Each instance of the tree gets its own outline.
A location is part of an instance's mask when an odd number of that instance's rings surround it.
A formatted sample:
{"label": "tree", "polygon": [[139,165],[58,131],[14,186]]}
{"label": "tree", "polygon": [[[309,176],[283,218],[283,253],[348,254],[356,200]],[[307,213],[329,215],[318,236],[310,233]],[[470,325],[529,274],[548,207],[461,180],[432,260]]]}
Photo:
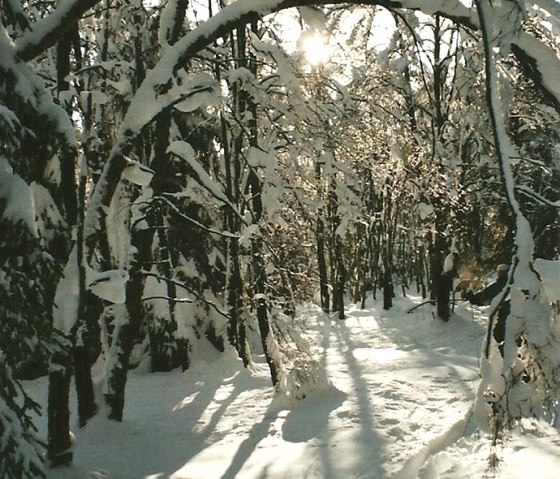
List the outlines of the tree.
{"label": "tree", "polygon": [[[542,341],[538,319],[521,314],[526,300],[548,318],[551,313],[540,299],[540,283],[532,268],[535,250],[553,258],[557,198],[546,182],[557,155],[545,138],[558,138],[555,120],[560,107],[556,78],[560,69],[557,46],[538,27],[550,4],[532,11],[532,22],[518,22],[526,2],[508,2],[491,10],[483,0],[474,6],[438,1],[420,5],[415,0],[349,2],[353,6],[383,6],[405,22],[408,29],[396,31],[386,52],[366,51],[362,72],[341,67],[311,75],[283,50],[273,21],[260,25],[259,18],[292,7],[317,7],[304,12],[335,29],[351,8],[318,9],[333,1],[277,0],[261,5],[243,0],[227,5],[208,1],[207,19],[201,23],[188,2],[176,0],[148,6],[142,1],[94,0],[31,5],[12,1],[2,3],[0,50],[0,146],[6,159],[5,190],[30,185],[41,221],[21,260],[36,278],[35,265],[50,271],[37,284],[18,285],[16,268],[7,259],[3,265],[14,287],[36,291],[46,323],[65,336],[52,351],[49,455],[54,465],[71,461],[68,400],[69,372],[73,360],[80,391],[80,422],[95,412],[90,365],[99,354],[107,361],[106,382],[110,418],[123,419],[127,373],[134,364],[132,352],[146,337],[154,371],[188,366],[190,340],[204,336],[220,350],[233,346],[246,366],[251,362],[252,329],[258,327],[260,344],[277,390],[293,390],[303,376],[313,382],[312,363],[302,348],[291,349],[284,319],[318,285],[323,309],[343,315],[347,284],[363,300],[371,285],[382,287],[385,307],[389,309],[397,281],[406,289],[413,276],[421,289],[428,273],[439,317],[449,319],[449,282],[446,265],[452,245],[473,240],[470,251],[499,238],[500,250],[484,251],[478,261],[508,257],[510,243],[515,247],[512,314],[504,371],[507,381],[498,405],[503,406],[516,381],[505,369],[514,362],[515,340],[527,341],[527,359],[522,360],[554,391],[550,330]],[[536,109],[512,95],[511,118],[503,117],[496,92],[500,82],[496,75],[493,33],[499,34],[499,46],[513,57],[499,61],[521,90],[539,101]],[[488,101],[484,108],[469,89],[482,58],[475,45],[478,38],[484,38]],[[367,46],[372,17],[368,9],[349,37]],[[34,339],[33,317],[7,303],[13,321],[24,322],[23,337]],[[0,220],[10,222],[10,234],[18,238],[36,220],[15,224],[6,202]],[[543,163],[511,161],[508,133],[523,156],[543,155]],[[80,291],[53,299],[56,266],[67,265],[58,285],[59,296],[75,281]],[[50,351],[39,348],[31,352],[45,367]],[[542,117],[553,121],[545,135],[534,127]],[[481,226],[489,218],[501,227],[480,234]],[[55,261],[42,263],[42,251],[49,252]],[[536,202],[547,205],[546,216],[537,212]],[[485,372],[484,386],[498,384]],[[47,343],[53,339],[51,329],[42,332]],[[505,416],[497,409],[491,412],[503,423]],[[345,140],[346,134],[355,134],[354,145]],[[6,411],[22,407],[12,401]],[[26,432],[18,440],[32,441]]]}
{"label": "tree", "polygon": [[[481,391],[489,396],[488,401],[491,405],[490,427],[496,441],[501,439],[504,429],[509,428],[516,419],[542,411],[550,403],[549,394],[557,396],[558,386],[555,379],[559,364],[548,352],[557,346],[554,336],[550,331],[552,312],[543,295],[542,287],[534,265],[534,242],[530,225],[521,208],[517,197],[512,166],[512,156],[513,146],[510,142],[502,104],[498,95],[497,56],[493,49],[494,41],[491,19],[514,18],[509,35],[520,26],[525,12],[518,3],[512,3],[497,8],[484,1],[476,1],[482,31],[485,60],[486,97],[492,126],[496,155],[509,204],[515,219],[516,230],[514,255],[512,259],[511,286],[505,290],[507,294],[511,291],[511,311],[506,328],[505,350],[502,364],[496,364],[489,338],[494,326],[495,312],[491,315],[483,358]],[[531,393],[520,397],[517,392],[530,384]],[[500,302],[505,301],[505,293],[500,297]],[[479,393],[479,406],[483,399]],[[517,348],[522,344],[521,353]],[[499,370],[500,376],[495,375]],[[543,327],[546,332],[543,336]]]}

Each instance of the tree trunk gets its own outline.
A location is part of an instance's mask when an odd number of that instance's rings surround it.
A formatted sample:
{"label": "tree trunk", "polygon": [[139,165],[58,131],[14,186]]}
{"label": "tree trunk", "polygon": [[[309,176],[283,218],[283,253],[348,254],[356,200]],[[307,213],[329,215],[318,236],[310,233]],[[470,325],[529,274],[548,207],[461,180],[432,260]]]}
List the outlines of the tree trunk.
{"label": "tree trunk", "polygon": [[430,255],[431,261],[431,298],[435,303],[437,316],[444,321],[449,321],[451,313],[449,302],[449,296],[451,288],[449,279],[443,269],[447,246],[445,238],[441,233],[434,232],[431,244],[432,247]]}
{"label": "tree trunk", "polygon": [[338,313],[338,319],[345,319],[344,306],[344,297],[346,282],[346,269],[344,264],[343,251],[343,243],[338,232],[338,228],[340,224],[340,218],[338,212],[338,198],[336,190],[336,178],[333,176],[331,180],[328,196],[329,197],[328,208],[330,223],[330,240],[332,257],[331,266],[333,291],[332,294],[332,310]]}
{"label": "tree trunk", "polygon": [[[62,200],[64,215],[66,219],[71,219],[68,225],[73,225],[77,216],[77,210],[78,206],[76,194],[76,184],[75,180],[76,172],[76,167],[75,163],[76,159],[75,152],[62,151],[60,157],[60,172],[61,178],[60,191],[62,191]],[[72,49],[74,37],[77,35],[77,25],[68,32],[64,34],[57,44],[56,53],[57,81],[57,87],[59,94],[69,90],[69,85],[66,79],[70,73],[70,54]],[[63,105],[70,115],[72,111],[71,105]]]}
{"label": "tree trunk", "polygon": [[[243,308],[242,295],[243,287],[241,273],[239,243],[237,238],[227,238],[228,263],[227,272],[226,299],[230,320],[228,326],[228,337],[230,342],[236,349],[245,366],[250,364],[250,355],[246,338],[246,322],[242,315]],[[241,161],[243,153],[244,133],[239,130],[233,139],[232,150],[224,147],[226,182],[225,192],[232,205],[241,206]],[[244,26],[238,28],[232,36],[232,52],[237,61],[237,67],[246,67],[245,52],[246,35]],[[232,84],[233,107],[234,113],[240,119],[247,111],[247,94],[242,91],[239,81]],[[236,212],[230,209],[226,213],[226,222],[227,230],[233,233],[239,233],[241,224]],[[222,128],[224,145],[228,144],[229,138],[227,126],[223,119]]]}
{"label": "tree trunk", "polygon": [[[323,212],[323,208],[319,207],[317,213],[315,232],[317,247],[317,259],[319,276],[320,294],[321,307],[325,313],[329,313],[330,309],[330,295],[329,290],[328,269],[325,248],[325,220]],[[318,162],[315,167],[315,177],[317,182],[320,183],[322,179],[321,166]],[[318,196],[321,194],[322,188],[319,188]],[[318,201],[322,201],[320,197]]]}
{"label": "tree trunk", "polygon": [[[279,368],[276,358],[271,355],[269,344],[269,338],[271,334],[269,319],[268,308],[266,300],[266,274],[263,262],[263,251],[261,239],[254,239],[251,241],[252,257],[253,283],[253,295],[256,300],[256,306],[257,317],[263,350],[271,375],[271,379],[274,386],[278,383]],[[249,184],[251,188],[252,196],[253,223],[258,224],[262,215],[262,186],[257,176],[254,171],[250,171],[249,176]]]}
{"label": "tree trunk", "polygon": [[[170,371],[178,366],[187,367],[189,363],[188,352],[188,344],[185,344],[185,340],[178,341],[176,337],[177,326],[175,300],[177,295],[175,282],[167,281],[166,286],[168,314],[163,317],[151,317],[148,325],[150,345],[152,371]],[[156,121],[153,160],[151,164],[154,174],[151,184],[154,199],[169,190],[167,186],[170,168],[167,150],[169,145],[169,137],[172,121],[170,112],[166,111],[160,114]],[[155,235],[157,231],[158,246],[155,263],[159,274],[165,278],[172,278],[174,268],[172,261],[168,236],[166,230],[166,213],[163,208],[158,208],[153,201],[147,219],[152,238],[144,240],[150,242],[152,249]],[[142,264],[148,264],[144,258],[136,258]],[[150,260],[155,256],[150,251]]]}
{"label": "tree trunk", "polygon": [[[153,318],[155,324],[150,324],[150,347],[151,353],[152,371],[170,371],[180,366],[186,371],[190,363],[188,340],[184,338],[180,339],[176,336],[177,331],[176,304],[175,300],[177,297],[176,284],[172,281],[166,281],[166,287],[168,310],[169,317],[161,318]],[[161,223],[157,230],[159,242],[159,251],[161,255],[158,262],[158,269],[160,274],[165,278],[171,278],[173,273],[173,266],[170,254],[169,238]]]}
{"label": "tree trunk", "polygon": [[70,416],[69,405],[69,394],[71,374],[71,357],[64,351],[57,351],[52,356],[49,377],[48,404],[48,449],[47,454],[51,467],[64,466],[71,464],[73,457],[71,446],[69,423]]}
{"label": "tree trunk", "polygon": [[84,265],[84,210],[86,202],[86,173],[85,168],[81,171],[78,192],[79,205],[77,229],[77,244],[76,248],[78,267],[79,298],[78,315],[75,332],[73,330],[74,342],[73,352],[75,369],[75,382],[78,401],[79,426],[84,427],[88,420],[96,414],[97,410],[91,372],[91,362],[89,356],[91,334],[94,330],[92,318],[88,316],[91,312],[88,308],[86,282],[86,271]]}
{"label": "tree trunk", "polygon": [[133,230],[131,243],[136,254],[129,271],[130,279],[126,285],[126,308],[116,307],[117,314],[115,330],[113,336],[111,349],[116,352],[116,357],[111,358],[110,367],[107,373],[107,391],[105,395],[105,400],[109,410],[108,417],[118,421],[122,421],[125,401],[125,390],[130,361],[130,357],[135,341],[139,336],[142,320],[145,314],[142,299],[144,290],[145,278],[141,271],[144,262],[151,258],[153,231],[149,230]]}
{"label": "tree trunk", "polygon": [[97,406],[95,402],[95,397],[91,372],[91,362],[89,356],[87,347],[83,344],[73,347],[75,378],[75,383],[78,402],[79,425],[82,427],[86,425],[87,421],[95,415],[97,411]]}
{"label": "tree trunk", "polygon": [[[69,405],[70,383],[72,371],[71,345],[61,345],[67,350],[60,349],[52,354],[49,375],[48,406],[48,438],[47,455],[52,467],[63,466],[71,464],[73,457],[71,446],[69,423],[70,415]],[[69,230],[77,223],[78,205],[75,188],[75,152],[61,151],[61,172],[62,210]],[[70,72],[70,54],[72,46],[72,36],[77,32],[73,28],[70,33],[65,34],[57,45],[57,84],[58,92],[61,93],[68,90],[69,86],[66,79]],[[77,239],[78,260],[81,264],[82,237]],[[80,278],[80,294],[84,288]],[[64,256],[68,256],[69,248],[64,252]],[[81,296],[79,301],[80,307],[83,302]],[[77,324],[81,321],[78,315]],[[70,111],[68,105],[66,111]],[[82,402],[83,408],[86,403]]]}
{"label": "tree trunk", "polygon": [[[271,354],[270,339],[272,334],[269,321],[269,310],[266,298],[266,274],[264,262],[264,253],[261,238],[253,238],[251,242],[253,276],[254,276],[254,296],[256,300],[257,317],[263,350],[270,372],[273,386],[277,386],[279,375],[279,368],[278,359]],[[259,226],[263,214],[262,191],[262,183],[255,170],[251,169],[249,173],[248,182],[251,193],[252,223]],[[249,143],[251,147],[259,147],[257,122],[258,114],[257,105],[249,95],[247,95],[247,104],[250,115],[248,123],[249,129]],[[257,78],[257,66],[254,58],[250,58],[248,64],[250,70]],[[257,22],[252,22],[251,27],[253,33],[257,35]]]}

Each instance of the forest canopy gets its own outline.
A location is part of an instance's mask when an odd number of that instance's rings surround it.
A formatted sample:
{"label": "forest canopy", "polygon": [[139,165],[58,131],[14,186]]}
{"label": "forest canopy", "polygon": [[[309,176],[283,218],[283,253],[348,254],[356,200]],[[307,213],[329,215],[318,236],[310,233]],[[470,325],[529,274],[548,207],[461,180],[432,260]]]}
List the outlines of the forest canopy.
{"label": "forest canopy", "polygon": [[[123,421],[127,372],[148,357],[153,372],[189,367],[194,342],[204,340],[220,351],[234,351],[246,367],[255,353],[265,355],[273,387],[281,394],[304,398],[306,386],[317,381],[313,360],[289,325],[297,305],[315,301],[325,312],[343,320],[345,303],[364,303],[367,296],[380,294],[385,309],[391,308],[393,296],[415,290],[434,306],[438,319],[449,322],[455,292],[479,285],[497,264],[509,264],[508,285],[500,301],[512,301],[503,359],[492,341],[493,313],[481,361],[481,395],[490,386],[498,393],[500,405],[515,403],[515,363],[538,372],[533,407],[494,408],[487,424],[497,429],[508,428],[521,412],[535,415],[558,391],[560,359],[557,355],[558,299],[545,291],[535,261],[557,262],[559,253],[560,113],[560,4],[554,0],[455,1],[419,0],[351,2],[292,0],[190,2],[186,0],[64,0],[48,2],[5,0],[0,4],[0,372],[0,453],[11,458],[0,466],[0,476],[36,477],[45,471],[41,445],[30,418],[37,406],[24,392],[19,381],[49,374],[49,462],[54,466],[71,462],[68,398],[71,375],[75,376],[81,426],[98,413],[101,400],[110,419]],[[95,365],[103,370],[103,397],[95,397],[91,369]],[[516,354],[522,337],[524,356]]]}

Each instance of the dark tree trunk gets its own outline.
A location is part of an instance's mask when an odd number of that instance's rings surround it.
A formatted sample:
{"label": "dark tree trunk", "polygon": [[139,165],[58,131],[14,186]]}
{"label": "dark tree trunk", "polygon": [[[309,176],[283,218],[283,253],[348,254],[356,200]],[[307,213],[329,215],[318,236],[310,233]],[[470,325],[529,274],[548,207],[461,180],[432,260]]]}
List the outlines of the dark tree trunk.
{"label": "dark tree trunk", "polygon": [[97,410],[97,406],[95,402],[95,397],[91,373],[90,360],[87,347],[84,344],[79,346],[75,346],[73,351],[74,355],[75,379],[76,390],[78,399],[78,407],[79,423],[80,427],[85,426],[88,420],[96,414]]}
{"label": "dark tree trunk", "polygon": [[[242,315],[243,307],[242,296],[243,288],[241,272],[239,243],[237,238],[227,238],[228,270],[226,301],[230,320],[227,329],[229,341],[236,349],[245,366],[250,364],[250,354],[246,337],[246,322]],[[243,131],[238,131],[233,139],[231,151],[227,146],[229,142],[228,129],[224,119],[222,122],[222,130],[224,146],[225,172],[226,179],[225,192],[232,205],[241,206],[241,161],[243,152],[244,136]],[[245,27],[241,26],[232,35],[232,52],[237,61],[237,67],[246,67],[246,38]],[[232,83],[233,110],[235,115],[240,118],[247,112],[247,94],[243,91],[239,82]],[[233,233],[240,233],[240,221],[235,211],[228,207],[225,219],[227,230]]]}
{"label": "dark tree trunk", "polygon": [[338,313],[338,319],[345,319],[344,301],[347,275],[343,257],[342,246],[342,241],[338,237],[335,244],[336,272],[336,285],[335,289],[336,293],[336,310]]}
{"label": "dark tree trunk", "polygon": [[[321,306],[324,312],[329,313],[330,311],[330,298],[328,274],[328,269],[325,248],[325,220],[323,210],[323,208],[318,208],[317,215],[315,232],[317,247],[317,259],[319,276],[320,294]],[[315,176],[317,181],[320,182],[322,178],[321,166],[318,162],[315,167]]]}
{"label": "dark tree trunk", "polygon": [[418,242],[416,249],[416,263],[415,272],[417,289],[417,293],[421,293],[423,299],[427,298],[427,293],[425,277],[425,268],[424,249],[422,245]]}
{"label": "dark tree trunk", "polygon": [[[257,318],[263,350],[270,371],[272,384],[277,386],[279,374],[279,365],[276,358],[270,354],[269,340],[271,333],[269,318],[269,310],[266,298],[266,283],[267,279],[265,270],[263,245],[260,238],[253,238],[251,242],[252,260],[252,267],[254,279],[254,297],[256,297],[256,304]],[[262,191],[262,183],[255,170],[251,169],[249,173],[248,182],[251,193],[252,223],[259,226],[263,214]],[[249,129],[249,143],[251,147],[258,147],[258,127],[257,120],[258,116],[257,105],[251,97],[247,96],[247,105],[251,115],[248,123]],[[248,64],[250,70],[257,78],[257,67],[254,58],[250,57]],[[252,22],[251,27],[253,33],[257,35],[257,22]]]}
{"label": "dark tree trunk", "polygon": [[[176,338],[177,327],[175,299],[177,295],[175,282],[167,281],[166,286],[168,300],[169,318],[155,318],[154,324],[149,324],[149,330],[152,371],[169,371],[179,366],[185,371],[190,365],[188,340]],[[154,159],[151,166],[154,171],[154,177],[151,184],[154,198],[166,191],[166,184],[169,180],[169,158],[167,152],[172,119],[171,112],[163,111],[156,120],[155,134]],[[152,234],[152,244],[154,231],[157,231],[160,255],[158,263],[158,271],[165,278],[171,278],[173,271],[173,267],[168,236],[165,227],[164,214],[160,211],[153,211],[148,216],[148,220]],[[167,39],[172,46],[178,40],[185,17],[188,4],[188,0],[179,0],[176,5],[171,28],[167,33]]]}
{"label": "dark tree trunk", "polygon": [[436,232],[432,241],[432,250],[430,254],[431,262],[431,299],[435,301],[437,316],[444,321],[449,321],[451,313],[449,303],[450,285],[450,281],[443,269],[444,261],[446,254],[447,244],[444,236]]}
{"label": "dark tree trunk", "polygon": [[[62,151],[60,155],[60,169],[61,179],[60,190],[62,193],[62,201],[64,214],[65,218],[70,219],[69,225],[75,224],[78,205],[77,201],[75,175],[76,171],[75,162],[76,159],[75,152]],[[77,25],[68,32],[64,34],[57,44],[56,53],[57,83],[57,91],[61,93],[69,90],[69,85],[66,79],[70,73],[70,56],[74,38],[77,34]],[[66,104],[66,110],[71,114],[71,106]]]}
{"label": "dark tree trunk", "polygon": [[[189,363],[188,352],[188,345],[183,341],[177,341],[176,334],[177,328],[175,300],[177,296],[175,283],[167,280],[166,284],[168,311],[168,317],[152,317],[148,326],[149,334],[152,371],[170,371],[178,366],[187,367]],[[167,191],[166,186],[169,180],[169,158],[167,151],[169,144],[169,134],[172,123],[171,112],[164,111],[156,120],[154,154],[154,158],[150,166],[154,172],[154,177],[151,183],[153,194],[155,198]],[[154,235],[156,231],[159,244],[157,259],[157,269],[159,274],[165,278],[171,278],[173,271],[173,267],[168,236],[166,231],[165,212],[153,204],[147,217],[151,238],[144,240],[153,245]],[[136,258],[142,264],[147,264],[146,258]],[[154,256],[150,253],[150,259]]]}
{"label": "dark tree trunk", "polygon": [[[48,406],[48,436],[47,455],[52,467],[72,464],[73,456],[71,448],[69,422],[70,415],[69,404],[70,382],[72,373],[72,358],[70,352],[71,348],[69,344],[60,346],[68,349],[55,351],[51,358],[49,377]],[[77,220],[78,203],[76,195],[75,182],[75,153],[65,150],[60,152],[62,204],[61,210],[66,220],[69,233]],[[72,38],[75,29],[62,37],[57,44],[57,87],[59,93],[67,91],[69,87],[66,78],[70,72],[70,54],[72,47]],[[60,250],[60,257],[67,258],[70,248],[62,244]],[[83,245],[79,244],[78,249]]]}
{"label": "dark tree trunk", "polygon": [[[229,343],[239,352],[239,334],[240,313],[242,309],[242,284],[240,267],[239,246],[237,238],[229,237],[225,239],[227,269],[226,284],[226,303],[229,319],[227,326],[227,335]],[[229,146],[229,140],[228,129],[225,120],[222,116],[221,122],[224,153],[225,181],[225,192],[227,197],[233,205],[238,204],[239,199],[238,175],[239,167],[233,165],[238,159],[238,155]],[[226,207],[224,218],[225,230],[234,233],[239,233],[239,221],[231,207]],[[232,148],[236,151],[239,147],[236,141]]]}
{"label": "dark tree trunk", "polygon": [[[443,269],[447,250],[447,242],[443,233],[446,223],[443,218],[444,210],[442,200],[434,197],[433,202],[436,209],[436,218],[434,228],[434,233],[432,257],[432,281],[433,295],[436,302],[437,316],[444,321],[449,321],[451,313],[449,303],[450,286],[448,278]],[[440,15],[435,15],[434,36],[434,108],[433,155],[439,171],[443,169],[437,150],[437,144],[443,140],[443,130],[445,121],[443,109],[443,100],[444,77],[442,68],[441,47],[442,40],[441,19]]]}
{"label": "dark tree trunk", "polygon": [[[190,363],[189,352],[189,344],[187,339],[181,339],[177,338],[176,300],[177,296],[176,285],[173,281],[166,281],[167,300],[169,311],[169,317],[165,318],[153,318],[155,324],[150,324],[150,344],[152,371],[170,371],[180,366],[186,371]],[[173,271],[173,264],[171,263],[169,239],[162,225],[158,228],[159,250],[161,254],[158,263],[158,269],[160,274],[165,278],[171,278]]]}
{"label": "dark tree trunk", "polygon": [[394,288],[393,285],[392,274],[390,266],[385,260],[384,263],[384,269],[382,273],[383,291],[383,310],[389,310],[393,305]]}
{"label": "dark tree trunk", "polygon": [[78,195],[80,206],[78,214],[76,255],[78,264],[79,302],[77,324],[74,333],[74,344],[73,352],[75,368],[75,382],[78,401],[79,424],[82,428],[92,416],[97,412],[91,370],[91,362],[89,356],[91,337],[91,332],[95,330],[93,326],[94,319],[88,316],[92,313],[88,308],[86,284],[86,273],[83,261],[84,231],[84,213],[86,190],[86,177],[81,174],[79,184]]}
{"label": "dark tree trunk", "polygon": [[331,264],[333,292],[332,293],[332,310],[338,313],[338,319],[345,319],[344,306],[344,297],[346,282],[346,270],[343,255],[343,243],[337,231],[340,224],[340,219],[338,211],[338,198],[336,190],[336,178],[333,176],[330,186],[329,195],[328,209],[330,221],[330,231],[331,235],[330,239],[332,258]]}
{"label": "dark tree trunk", "polygon": [[119,311],[119,314],[125,314],[127,318],[118,318],[117,322],[121,323],[114,333],[113,342],[116,342],[113,348],[117,353],[117,357],[113,359],[113,364],[107,375],[107,381],[108,391],[105,395],[105,400],[109,410],[108,417],[118,421],[122,421],[125,401],[125,390],[130,361],[130,357],[135,341],[139,336],[142,320],[145,314],[142,299],[144,288],[145,278],[141,271],[144,262],[149,263],[151,259],[151,252],[153,236],[153,231],[144,229],[135,231],[133,227],[132,236],[132,246],[136,251],[136,256],[129,271],[130,279],[126,285],[126,311]]}
{"label": "dark tree trunk", "polygon": [[48,449],[47,453],[51,467],[64,466],[71,464],[73,457],[71,446],[69,423],[70,414],[69,407],[69,394],[71,374],[71,359],[67,353],[63,351],[57,351],[52,356],[49,377],[48,406]]}
{"label": "dark tree trunk", "polygon": [[[271,379],[274,386],[278,383],[279,366],[274,357],[270,354],[269,339],[271,333],[270,328],[267,302],[265,298],[266,290],[265,286],[266,282],[266,274],[263,262],[262,242],[258,239],[253,239],[251,243],[252,255],[252,264],[254,288],[253,288],[256,299],[256,306],[257,318],[263,350],[271,375]],[[262,197],[261,199],[262,187],[260,181],[254,171],[249,172],[249,184],[251,188],[252,195],[253,223],[258,224],[262,215]]]}

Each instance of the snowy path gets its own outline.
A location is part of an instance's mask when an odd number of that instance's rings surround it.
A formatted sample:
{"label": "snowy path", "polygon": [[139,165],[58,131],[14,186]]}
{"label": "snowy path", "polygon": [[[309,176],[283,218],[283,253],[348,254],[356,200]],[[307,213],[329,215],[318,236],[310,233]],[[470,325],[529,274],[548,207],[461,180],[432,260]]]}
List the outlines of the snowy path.
{"label": "snowy path", "polygon": [[[359,456],[364,463],[364,472],[356,477],[370,478],[391,477],[403,468],[407,460],[433,439],[445,433],[455,422],[464,417],[472,402],[477,376],[477,357],[483,330],[479,324],[456,317],[448,324],[432,319],[431,308],[417,310],[413,316],[403,313],[414,304],[403,299],[393,311],[349,309],[346,321],[331,323],[326,367],[335,386],[346,393],[347,399],[336,412],[335,422],[341,423],[339,427],[361,427],[364,435],[358,442],[366,449]],[[351,417],[351,423],[345,420],[345,416]]]}
{"label": "snowy path", "polygon": [[[138,479],[142,478],[157,479],[412,479],[425,459],[445,445],[454,424],[464,418],[472,403],[477,380],[478,353],[484,329],[481,320],[465,310],[446,324],[432,318],[430,307],[417,308],[412,315],[405,312],[415,303],[402,298],[393,310],[386,312],[373,304],[365,310],[349,307],[346,321],[331,319],[314,308],[302,312],[298,319],[317,358],[328,374],[332,385],[287,408],[274,399],[264,364],[256,364],[253,372],[242,369],[235,358],[223,358],[209,350],[197,351],[198,362],[187,373],[151,374],[136,372],[130,376],[124,423],[119,424],[98,416],[84,429],[75,431],[78,440],[73,467],[50,471],[48,479]],[[472,478],[473,463],[483,472],[488,451],[469,446],[469,458],[463,459],[464,449],[457,448],[451,461],[446,453],[433,457],[418,477]],[[46,391],[44,379],[30,384],[36,396],[44,402]],[[464,463],[463,476],[454,465]]]}

